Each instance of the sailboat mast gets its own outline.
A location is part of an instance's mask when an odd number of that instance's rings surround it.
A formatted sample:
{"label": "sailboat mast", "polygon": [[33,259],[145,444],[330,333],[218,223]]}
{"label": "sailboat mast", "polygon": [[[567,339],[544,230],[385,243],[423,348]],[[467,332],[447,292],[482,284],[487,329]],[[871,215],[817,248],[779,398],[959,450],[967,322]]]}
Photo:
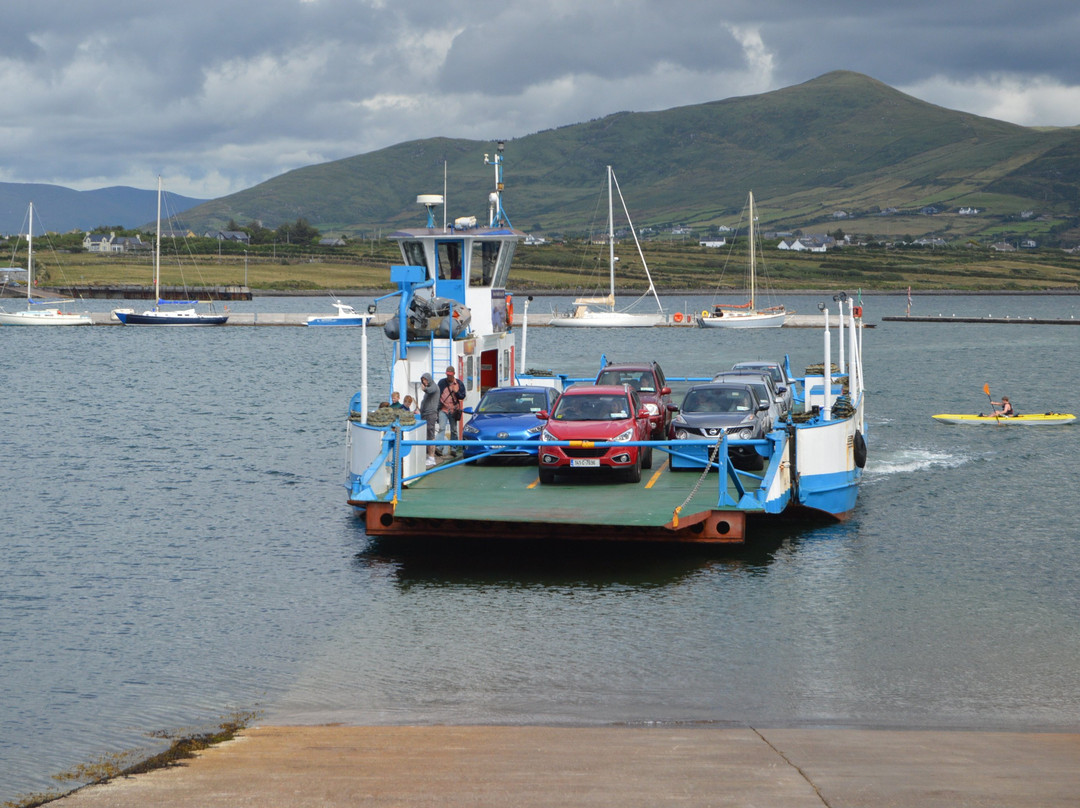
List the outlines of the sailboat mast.
{"label": "sailboat mast", "polygon": [[160,258],[161,220],[161,205],[162,179],[159,174],[158,181],[155,250],[154,267],[155,300],[154,307],[157,308],[160,300]]}
{"label": "sailboat mast", "polygon": [[615,271],[614,235],[613,214],[612,167],[608,164],[607,169],[608,180],[609,214],[609,299],[612,309],[614,309]]}
{"label": "sailboat mast", "polygon": [[749,228],[750,248],[749,252],[750,268],[750,311],[756,311],[756,303],[755,299],[756,285],[755,248],[754,219],[754,203],[752,190],[749,195]]}
{"label": "sailboat mast", "polygon": [[31,202],[29,206],[28,254],[27,267],[27,304],[29,309],[32,299],[33,273],[33,257],[32,244],[33,222],[33,203]]}

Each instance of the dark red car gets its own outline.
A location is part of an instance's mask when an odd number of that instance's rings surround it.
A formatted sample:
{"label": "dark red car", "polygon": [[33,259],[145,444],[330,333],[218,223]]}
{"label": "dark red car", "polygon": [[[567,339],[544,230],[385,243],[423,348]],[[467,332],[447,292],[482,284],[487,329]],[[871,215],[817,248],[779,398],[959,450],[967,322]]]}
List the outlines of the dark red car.
{"label": "dark red car", "polygon": [[[642,468],[649,469],[652,464],[652,447],[627,446],[597,447],[589,445],[593,442],[645,441],[650,439],[651,423],[649,412],[636,393],[627,385],[578,385],[567,388],[559,397],[550,413],[541,411],[537,416],[546,422],[539,446],[539,482],[546,484],[554,481],[556,473],[588,469],[609,468],[618,472],[629,482],[640,482]],[[566,447],[544,445],[549,441],[581,441],[583,445]]]}
{"label": "dark red car", "polygon": [[658,363],[654,362],[609,364],[600,371],[595,381],[597,385],[622,385],[627,384],[637,393],[641,401],[649,412],[652,439],[661,440],[668,438],[674,406],[671,400],[671,389],[667,385],[664,374]]}

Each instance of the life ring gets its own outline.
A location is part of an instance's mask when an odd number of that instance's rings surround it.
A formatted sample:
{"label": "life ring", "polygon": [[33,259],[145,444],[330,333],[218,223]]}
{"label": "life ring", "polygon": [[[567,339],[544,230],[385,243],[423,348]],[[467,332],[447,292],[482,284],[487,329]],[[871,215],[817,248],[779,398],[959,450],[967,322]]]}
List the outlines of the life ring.
{"label": "life ring", "polygon": [[858,430],[855,431],[853,442],[854,461],[857,467],[864,468],[867,460],[867,447],[862,433]]}
{"label": "life ring", "polygon": [[702,318],[707,318],[711,315],[710,314],[707,310],[702,310],[701,315]]}
{"label": "life ring", "polygon": [[680,312],[676,312],[673,316],[674,321],[677,323],[683,322],[683,314]]}
{"label": "life ring", "polygon": [[852,312],[853,310],[853,316],[858,318],[862,318],[862,306],[854,306]]}
{"label": "life ring", "polygon": [[512,295],[506,295],[505,302],[506,300],[507,318],[507,326],[510,327],[513,325],[513,310]]}

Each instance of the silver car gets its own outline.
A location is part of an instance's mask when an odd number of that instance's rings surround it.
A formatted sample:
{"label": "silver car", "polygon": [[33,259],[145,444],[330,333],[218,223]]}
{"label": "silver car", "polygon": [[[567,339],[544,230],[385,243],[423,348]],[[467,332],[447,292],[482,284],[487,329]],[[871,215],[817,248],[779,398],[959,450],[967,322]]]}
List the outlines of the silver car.
{"label": "silver car", "polygon": [[749,370],[758,372],[767,371],[772,378],[778,394],[783,401],[786,411],[790,412],[793,407],[794,394],[793,383],[787,376],[784,366],[780,362],[764,361],[746,361],[737,363],[731,367],[733,371]]}
{"label": "silver car", "polygon": [[770,425],[775,425],[787,416],[788,410],[781,395],[777,390],[770,374],[766,371],[758,372],[747,370],[727,371],[714,375],[712,382],[727,382],[745,384],[752,386],[759,399],[769,403],[769,419]]}

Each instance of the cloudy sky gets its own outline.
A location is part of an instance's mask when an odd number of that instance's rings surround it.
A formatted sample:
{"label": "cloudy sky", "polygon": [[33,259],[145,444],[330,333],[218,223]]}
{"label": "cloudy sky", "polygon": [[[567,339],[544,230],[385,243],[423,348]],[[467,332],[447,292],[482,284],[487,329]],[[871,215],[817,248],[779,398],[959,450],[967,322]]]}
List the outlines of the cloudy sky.
{"label": "cloudy sky", "polygon": [[1080,4],[1073,0],[903,0],[439,0],[190,0],[173,5],[137,0],[37,0],[5,7],[0,55],[0,181],[54,183],[82,190],[115,185],[153,188],[160,173],[172,192],[209,199],[238,191],[292,169],[426,137],[511,138],[624,110],[656,110],[779,89],[840,69],[859,71],[931,103],[1026,125],[1080,125]]}

